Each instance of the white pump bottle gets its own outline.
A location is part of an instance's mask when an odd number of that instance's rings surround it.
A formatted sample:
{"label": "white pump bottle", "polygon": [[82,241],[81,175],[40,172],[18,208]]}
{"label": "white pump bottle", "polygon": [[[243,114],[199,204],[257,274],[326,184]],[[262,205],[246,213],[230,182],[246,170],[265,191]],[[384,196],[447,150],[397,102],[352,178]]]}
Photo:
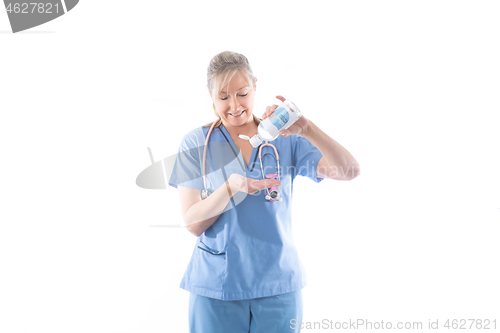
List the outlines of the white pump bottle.
{"label": "white pump bottle", "polygon": [[301,111],[289,100],[284,100],[271,115],[260,123],[258,127],[258,134],[257,134],[250,138],[244,135],[239,135],[239,137],[250,141],[250,143],[254,148],[259,146],[264,141],[271,141],[277,138],[279,134],[279,131],[287,129],[301,117]]}

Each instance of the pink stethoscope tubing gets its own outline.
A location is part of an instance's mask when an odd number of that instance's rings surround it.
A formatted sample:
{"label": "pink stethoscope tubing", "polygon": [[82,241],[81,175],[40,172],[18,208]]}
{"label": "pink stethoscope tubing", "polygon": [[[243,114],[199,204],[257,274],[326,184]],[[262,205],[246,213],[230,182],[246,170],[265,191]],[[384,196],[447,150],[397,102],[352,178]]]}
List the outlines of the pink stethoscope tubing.
{"label": "pink stethoscope tubing", "polygon": [[[279,155],[277,150],[275,146],[265,141],[265,143],[259,147],[259,158],[262,175],[263,179],[269,179],[273,178],[279,180],[280,180],[280,172]],[[277,174],[270,174],[266,175],[264,174],[264,170],[262,162],[262,157],[261,152],[263,147],[266,147],[264,146],[268,146],[273,148],[275,153],[275,158],[277,166],[277,170],[278,170]],[[272,202],[279,201],[283,201],[282,200],[279,195],[279,192],[278,187],[274,187],[266,190],[266,199],[271,201]],[[275,193],[274,198],[272,194],[272,193]]]}
{"label": "pink stethoscope tubing", "polygon": [[[203,176],[204,188],[201,192],[202,199],[204,199],[210,195],[211,191],[207,189],[206,170],[206,156],[209,139],[212,131],[215,126],[220,120],[218,121],[214,121],[209,130],[206,137],[203,156],[203,162],[202,166],[203,170]],[[280,174],[279,155],[277,150],[275,146],[265,141],[265,143],[259,147],[259,151],[258,152],[262,174],[263,179],[266,179],[264,172],[262,161],[262,148],[266,146],[272,147],[274,149],[276,162],[277,166],[278,172],[277,174],[269,174],[269,178],[272,176],[277,175],[277,180],[280,180]],[[273,202],[283,200],[279,197],[279,193],[278,189],[273,187],[273,188],[265,190],[267,191],[266,199]],[[276,191],[276,195],[273,199],[271,196],[271,192]]]}

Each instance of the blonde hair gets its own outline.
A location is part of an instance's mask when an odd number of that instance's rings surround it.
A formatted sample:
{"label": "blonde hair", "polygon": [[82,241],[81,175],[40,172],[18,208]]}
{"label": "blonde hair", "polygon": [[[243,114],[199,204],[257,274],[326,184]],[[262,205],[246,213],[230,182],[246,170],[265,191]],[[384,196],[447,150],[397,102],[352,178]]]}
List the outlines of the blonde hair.
{"label": "blonde hair", "polygon": [[[225,85],[228,78],[230,76],[229,81],[238,70],[244,73],[248,81],[255,87],[256,81],[248,60],[244,55],[230,51],[224,51],[212,57],[207,70],[207,86],[212,96],[217,96]],[[223,123],[213,103],[213,109],[217,118],[215,127],[218,127]],[[261,120],[254,115],[253,114],[254,121],[258,124]],[[213,123],[205,124],[204,127],[210,127]]]}

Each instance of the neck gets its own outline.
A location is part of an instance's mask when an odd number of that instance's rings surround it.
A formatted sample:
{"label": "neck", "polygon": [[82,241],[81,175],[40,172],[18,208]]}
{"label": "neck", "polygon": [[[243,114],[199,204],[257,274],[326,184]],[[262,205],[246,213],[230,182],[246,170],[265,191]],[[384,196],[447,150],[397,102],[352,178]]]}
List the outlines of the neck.
{"label": "neck", "polygon": [[233,138],[238,136],[238,135],[242,134],[246,135],[250,137],[256,134],[257,132],[257,128],[258,126],[254,120],[253,115],[249,120],[249,121],[244,124],[240,126],[233,126],[223,121],[223,124],[229,133]]}

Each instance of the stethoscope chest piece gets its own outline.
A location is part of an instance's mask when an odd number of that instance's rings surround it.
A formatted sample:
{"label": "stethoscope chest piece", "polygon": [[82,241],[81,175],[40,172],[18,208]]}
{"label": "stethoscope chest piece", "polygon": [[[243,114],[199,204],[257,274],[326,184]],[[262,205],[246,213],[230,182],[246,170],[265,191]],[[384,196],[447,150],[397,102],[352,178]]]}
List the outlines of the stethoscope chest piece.
{"label": "stethoscope chest piece", "polygon": [[[269,189],[267,189],[265,199],[270,201],[273,202],[280,202],[282,201],[282,197],[281,199],[278,187],[273,187]],[[269,179],[273,179],[280,180],[279,173],[275,173],[277,174],[270,174],[266,175],[266,178]]]}
{"label": "stethoscope chest piece", "polygon": [[283,200],[277,196],[279,196],[279,192],[276,190],[271,190],[268,192],[270,193],[265,196],[266,199],[272,202],[276,202],[276,201],[280,202]]}
{"label": "stethoscope chest piece", "polygon": [[201,199],[203,200],[207,198],[213,193],[213,191],[209,189],[205,188],[203,188],[200,193]]}

